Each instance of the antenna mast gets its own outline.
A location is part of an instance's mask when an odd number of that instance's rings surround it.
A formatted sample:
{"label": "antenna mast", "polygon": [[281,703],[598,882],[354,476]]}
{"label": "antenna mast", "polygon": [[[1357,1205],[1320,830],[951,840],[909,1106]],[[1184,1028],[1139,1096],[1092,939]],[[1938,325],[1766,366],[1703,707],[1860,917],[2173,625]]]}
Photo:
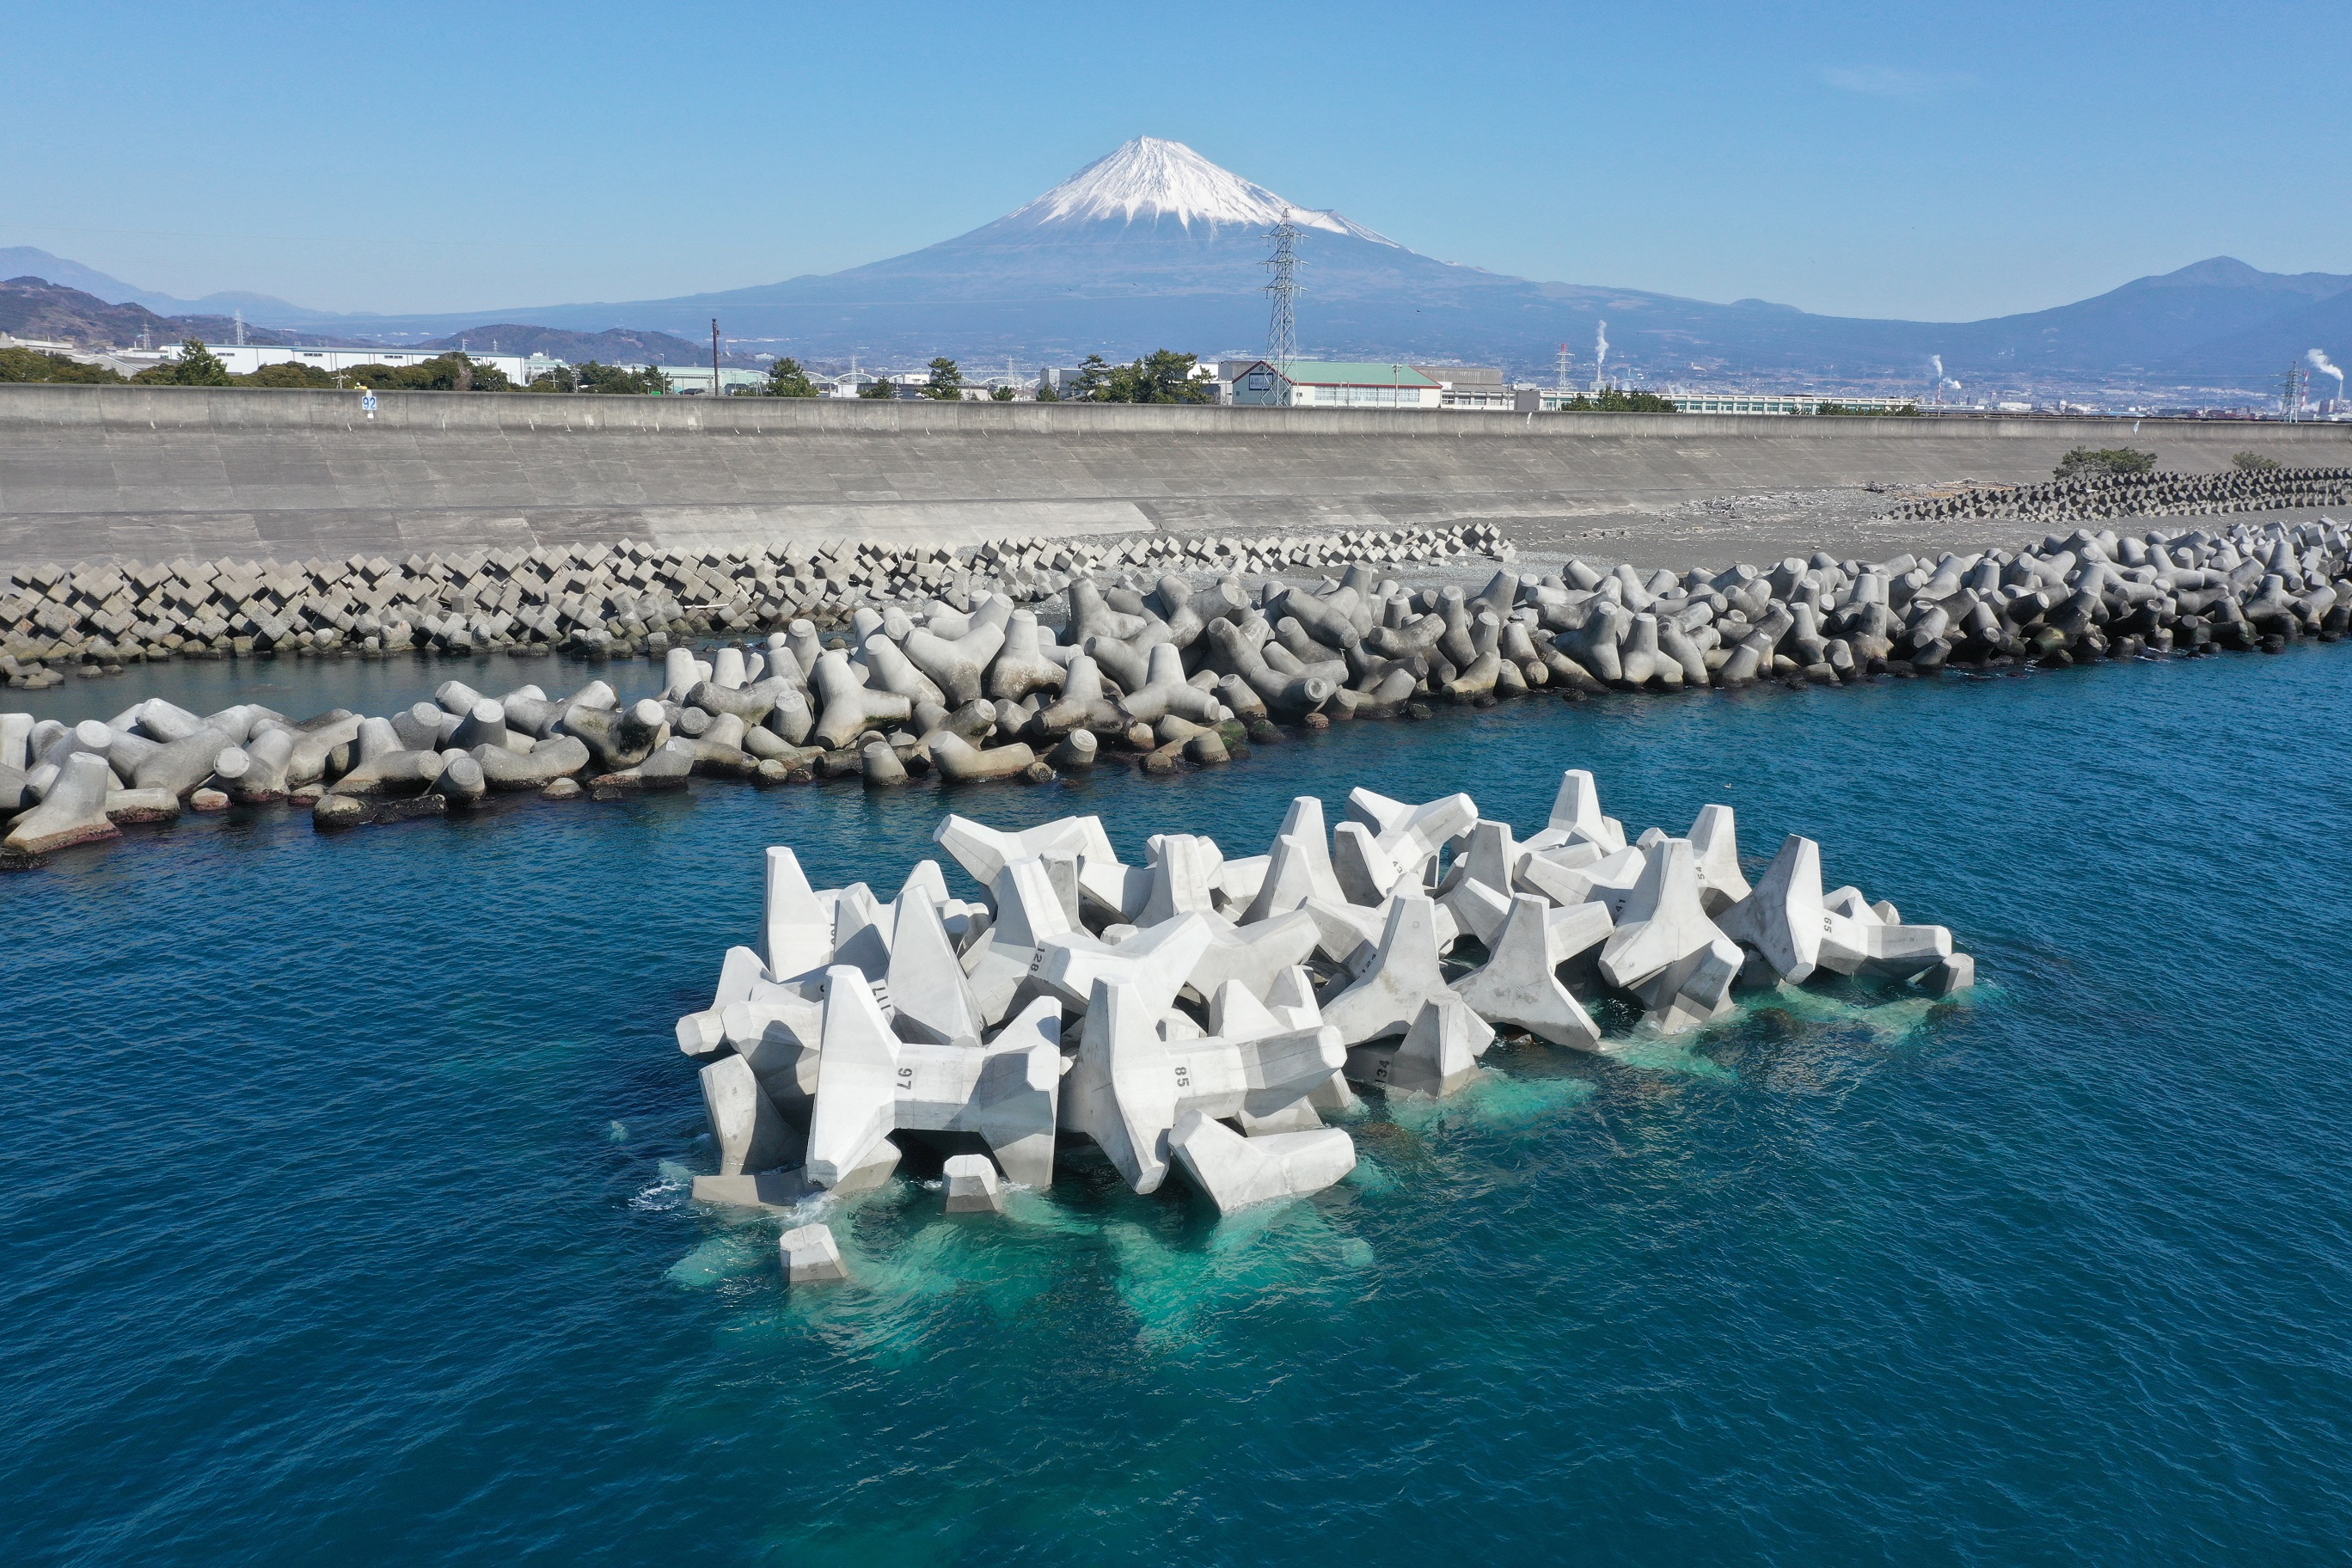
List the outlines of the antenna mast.
{"label": "antenna mast", "polygon": [[1272,253],[1265,264],[1272,277],[1264,290],[1272,297],[1266,358],[1287,381],[1297,355],[1296,331],[1296,302],[1299,289],[1296,245],[1300,230],[1289,220],[1287,209],[1265,237],[1272,242]]}

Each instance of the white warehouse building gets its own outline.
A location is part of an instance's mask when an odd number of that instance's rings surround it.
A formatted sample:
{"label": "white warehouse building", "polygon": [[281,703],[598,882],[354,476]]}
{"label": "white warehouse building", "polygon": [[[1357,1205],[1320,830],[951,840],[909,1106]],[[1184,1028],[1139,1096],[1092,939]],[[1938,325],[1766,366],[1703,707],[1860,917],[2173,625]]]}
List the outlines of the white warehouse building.
{"label": "white warehouse building", "polygon": [[1318,407],[1437,409],[1443,405],[1444,390],[1438,381],[1407,364],[1362,362],[1292,362],[1285,371],[1262,359],[1241,367],[1232,380],[1232,400],[1235,405]]}

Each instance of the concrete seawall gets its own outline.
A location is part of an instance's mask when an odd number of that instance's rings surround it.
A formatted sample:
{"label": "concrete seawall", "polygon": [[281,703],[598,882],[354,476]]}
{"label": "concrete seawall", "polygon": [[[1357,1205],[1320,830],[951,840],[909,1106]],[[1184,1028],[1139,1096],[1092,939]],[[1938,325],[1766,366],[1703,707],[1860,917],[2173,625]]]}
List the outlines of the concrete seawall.
{"label": "concrete seawall", "polygon": [[0,569],[28,563],[246,555],[287,559],[619,540],[733,547],[847,536],[952,545],[1017,534],[1111,534],[1148,530],[1250,533],[1495,521],[1506,526],[1643,511],[1703,498],[1811,488],[2042,479],[2069,447],[2129,444],[2154,449],[2167,469],[2212,472],[2249,445],[2299,467],[2352,464],[2352,426],[2022,419],[1815,419],[1690,416],[1424,414],[1223,408],[387,394],[371,422],[352,392],[16,384],[0,386]]}

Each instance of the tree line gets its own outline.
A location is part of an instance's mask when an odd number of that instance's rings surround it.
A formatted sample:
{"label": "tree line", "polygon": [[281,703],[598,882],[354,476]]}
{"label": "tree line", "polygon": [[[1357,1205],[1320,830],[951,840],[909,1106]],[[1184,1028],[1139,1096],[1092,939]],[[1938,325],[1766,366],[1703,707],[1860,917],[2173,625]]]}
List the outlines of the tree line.
{"label": "tree line", "polygon": [[414,364],[395,366],[376,361],[348,366],[337,373],[297,362],[272,363],[247,374],[232,373],[201,339],[189,339],[183,344],[179,358],[146,368],[127,378],[107,366],[87,364],[60,353],[11,347],[0,350],[0,383],[58,383],[348,389],[657,395],[670,391],[670,381],[658,367],[632,368],[591,362],[577,366],[560,366],[520,388],[497,366],[478,363],[461,351],[452,351]]}

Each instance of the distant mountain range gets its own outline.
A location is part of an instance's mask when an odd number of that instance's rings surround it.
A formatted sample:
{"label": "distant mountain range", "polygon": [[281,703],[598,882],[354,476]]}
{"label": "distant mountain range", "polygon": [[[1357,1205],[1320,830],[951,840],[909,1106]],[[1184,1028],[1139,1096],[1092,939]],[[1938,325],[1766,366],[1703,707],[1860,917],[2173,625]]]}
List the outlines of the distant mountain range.
{"label": "distant mountain range", "polygon": [[708,365],[709,348],[661,331],[621,329],[590,332],[507,322],[471,326],[464,331],[407,346],[434,350],[465,349],[476,353],[542,354],[575,364],[589,362]]}
{"label": "distant mountain range", "polygon": [[973,364],[1066,363],[1090,351],[1120,359],[1163,345],[1211,353],[1261,352],[1265,340],[1267,228],[1286,215],[1299,229],[1301,351],[1322,357],[1502,363],[1517,377],[1549,379],[1558,344],[1568,344],[1580,384],[1601,371],[1646,385],[1677,382],[1933,388],[1937,367],[1967,387],[2268,388],[2311,348],[2352,356],[2352,275],[2270,273],[2219,257],[2052,310],[1961,324],[1825,317],[1753,299],[1720,304],[1639,290],[1533,281],[1423,257],[1339,214],[1300,207],[1173,142],[1140,137],[1003,219],[921,250],[835,273],[679,299],[504,308],[493,328],[478,315],[324,315],[248,294],[170,301],[38,252],[0,250],[0,270],[40,270],[16,258],[42,256],[48,278],[103,297],[207,310],[243,307],[248,322],[447,343],[541,330],[596,333],[618,324],[693,363],[705,353],[691,342],[716,315],[727,335],[808,359],[904,363],[947,353]]}
{"label": "distant mountain range", "polygon": [[[160,315],[139,301],[111,303],[89,292],[35,275],[0,280],[0,331],[18,337],[70,342],[87,347],[128,346],[144,337],[152,347],[169,347],[193,336],[216,345],[234,342],[238,327],[234,318],[209,314]],[[696,344],[662,332],[617,329],[593,333],[507,322],[480,325],[438,339],[399,346],[435,351],[467,349],[478,354],[543,354],[568,362],[698,363],[705,351]],[[258,326],[248,320],[242,330],[247,343],[387,348],[394,346],[378,341],[325,334],[309,329]],[[88,278],[87,268],[73,269]]]}

